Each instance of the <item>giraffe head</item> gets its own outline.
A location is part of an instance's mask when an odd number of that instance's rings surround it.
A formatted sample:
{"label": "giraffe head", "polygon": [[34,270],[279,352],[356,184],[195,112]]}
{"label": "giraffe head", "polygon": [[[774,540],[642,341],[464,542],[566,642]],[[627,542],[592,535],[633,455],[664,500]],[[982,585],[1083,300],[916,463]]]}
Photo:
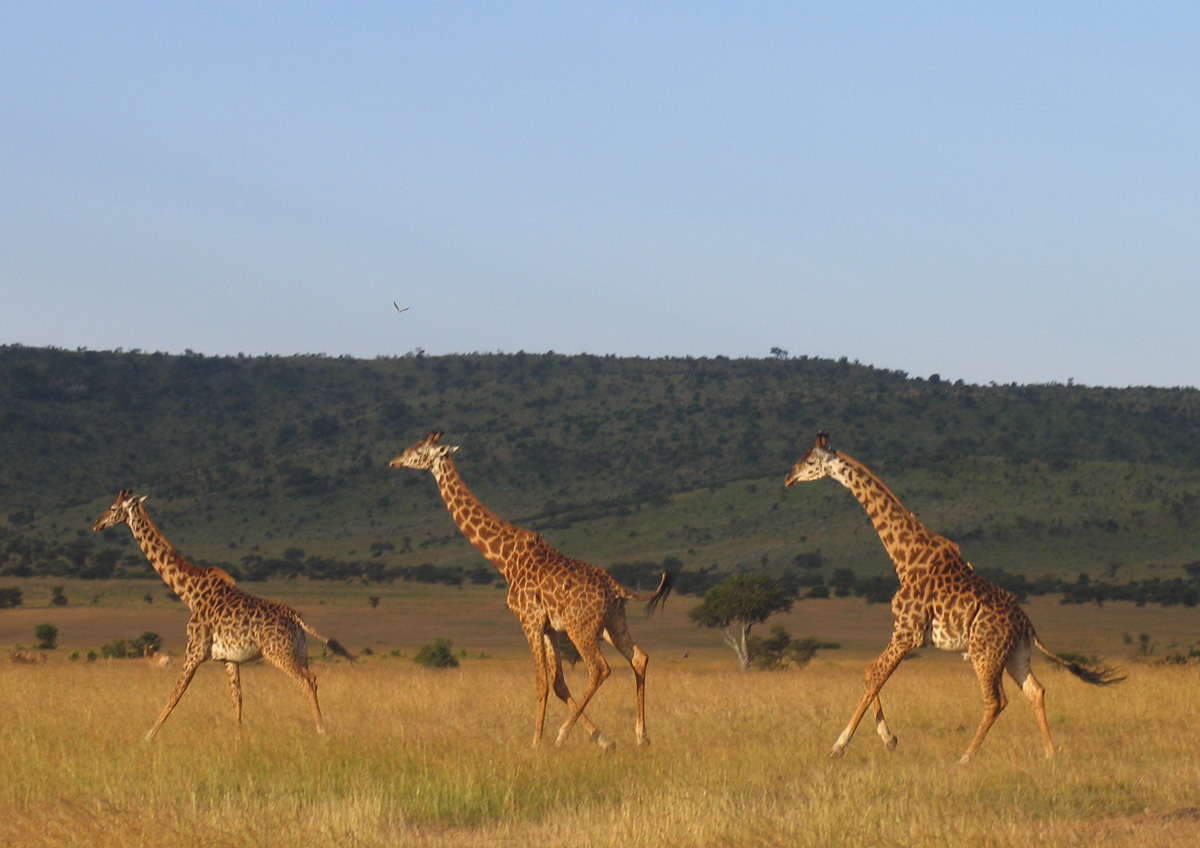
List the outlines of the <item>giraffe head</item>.
{"label": "giraffe head", "polygon": [[451,446],[439,444],[443,433],[436,430],[426,438],[418,442],[391,460],[389,466],[395,468],[403,467],[427,470],[432,470],[439,461],[458,449],[458,446]]}
{"label": "giraffe head", "polygon": [[822,479],[831,473],[830,463],[836,456],[835,451],[828,446],[828,432],[820,431],[817,435],[815,444],[799,459],[785,478],[785,487],[790,487],[796,483]]}
{"label": "giraffe head", "polygon": [[93,529],[97,532],[127,522],[131,511],[137,504],[145,500],[145,496],[139,497],[134,495],[130,490],[122,489],[118,494],[115,500],[105,513],[95,523]]}

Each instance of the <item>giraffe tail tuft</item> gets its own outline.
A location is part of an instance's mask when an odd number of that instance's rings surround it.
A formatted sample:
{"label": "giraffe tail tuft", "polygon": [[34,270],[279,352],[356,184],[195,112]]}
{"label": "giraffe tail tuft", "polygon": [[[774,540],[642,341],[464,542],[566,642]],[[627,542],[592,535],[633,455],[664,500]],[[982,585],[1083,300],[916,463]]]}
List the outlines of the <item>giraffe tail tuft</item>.
{"label": "giraffe tail tuft", "polygon": [[[673,587],[674,576],[668,571],[664,571],[658,588],[652,595],[645,599],[647,602],[645,607],[647,616],[653,615],[662,602],[663,604],[669,595]],[[638,600],[643,600],[643,598],[638,598]]]}
{"label": "giraffe tail tuft", "polygon": [[352,664],[356,662],[356,658],[335,639],[329,639],[326,643],[327,647],[334,653],[343,657],[350,661]]}
{"label": "giraffe tail tuft", "polygon": [[1117,670],[1105,665],[1090,666],[1061,657],[1049,650],[1035,634],[1033,641],[1037,648],[1049,658],[1083,681],[1095,685],[1111,685],[1125,680],[1126,676],[1117,672]]}
{"label": "giraffe tail tuft", "polygon": [[309,625],[296,613],[296,620],[303,630],[326,645],[327,648],[335,654],[341,656],[354,664],[356,661],[355,657],[348,651],[336,640],[325,637]]}

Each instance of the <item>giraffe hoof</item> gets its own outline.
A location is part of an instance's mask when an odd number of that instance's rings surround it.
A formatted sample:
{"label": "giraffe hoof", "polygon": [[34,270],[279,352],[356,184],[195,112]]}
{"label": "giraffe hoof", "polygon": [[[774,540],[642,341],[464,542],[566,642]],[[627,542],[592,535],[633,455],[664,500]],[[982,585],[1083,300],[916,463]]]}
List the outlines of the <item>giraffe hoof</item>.
{"label": "giraffe hoof", "polygon": [[836,744],[831,750],[828,756],[831,758],[840,758],[844,756],[845,750],[845,745]]}
{"label": "giraffe hoof", "polygon": [[610,740],[597,728],[591,735],[591,739],[603,750],[607,752],[615,751],[616,745],[615,741]]}
{"label": "giraffe hoof", "polygon": [[892,736],[888,739],[884,741],[888,750],[891,751],[895,750],[898,744],[898,737]]}

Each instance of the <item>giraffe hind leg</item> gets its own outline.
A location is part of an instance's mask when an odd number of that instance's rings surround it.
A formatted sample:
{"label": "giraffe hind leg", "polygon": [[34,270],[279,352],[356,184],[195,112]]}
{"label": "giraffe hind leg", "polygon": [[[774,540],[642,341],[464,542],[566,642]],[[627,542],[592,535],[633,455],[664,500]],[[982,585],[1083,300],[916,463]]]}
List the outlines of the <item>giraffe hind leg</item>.
{"label": "giraffe hind leg", "polygon": [[230,692],[234,715],[235,728],[240,734],[242,723],[242,696],[240,684],[240,668],[238,663],[231,661],[224,661],[225,668],[230,684]]}
{"label": "giraffe hind leg", "polygon": [[[563,674],[561,645],[559,641],[563,635],[555,631],[548,631],[545,635],[545,641],[549,663],[553,670],[553,688],[556,695],[568,707],[569,713],[576,709],[576,703],[569,690]],[[581,711],[579,715],[579,723],[583,725],[590,738],[606,751],[615,751],[615,743],[604,735],[585,713]]]}
{"label": "giraffe hind leg", "polygon": [[631,639],[623,612],[615,616],[603,633],[604,638],[618,650],[627,660],[633,669],[635,680],[637,714],[635,728],[635,735],[638,744],[644,746],[649,745],[650,741],[645,729],[645,675],[649,658]]}
{"label": "giraffe hind leg", "polygon": [[894,750],[898,743],[898,739],[890,730],[885,719],[882,706],[880,699],[877,695],[872,703],[872,707],[876,723],[876,731],[888,750]]}
{"label": "giraffe hind leg", "polygon": [[598,647],[596,634],[592,631],[587,639],[581,634],[568,632],[568,637],[571,638],[588,668],[589,676],[588,685],[583,695],[578,701],[559,731],[555,742],[556,746],[562,746],[577,720],[583,715],[587,705],[596,692],[612,671]]}
{"label": "giraffe hind leg", "polygon": [[317,695],[317,676],[308,668],[304,642],[294,642],[289,649],[279,650],[262,646],[263,657],[287,675],[299,683],[310,707],[316,731],[321,736],[326,732]]}
{"label": "giraffe hind leg", "polygon": [[1044,706],[1044,688],[1032,673],[1030,662],[1030,647],[1027,642],[1016,649],[1006,665],[1006,669],[1015,682],[1021,689],[1029,701],[1037,719],[1046,758],[1054,758],[1055,751]]}
{"label": "giraffe hind leg", "polygon": [[1003,667],[991,659],[977,659],[973,657],[975,668],[981,687],[984,704],[984,709],[980,724],[970,744],[960,760],[960,764],[966,764],[978,751],[993,723],[1007,705],[1007,700],[1002,683]]}

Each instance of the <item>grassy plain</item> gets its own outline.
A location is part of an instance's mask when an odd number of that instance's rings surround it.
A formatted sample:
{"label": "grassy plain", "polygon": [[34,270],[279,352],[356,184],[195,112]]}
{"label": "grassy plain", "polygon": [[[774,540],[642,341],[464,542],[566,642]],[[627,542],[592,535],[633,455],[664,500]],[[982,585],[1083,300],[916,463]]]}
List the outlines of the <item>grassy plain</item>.
{"label": "grassy plain", "polygon": [[[620,744],[606,756],[576,732],[562,749],[529,747],[533,716],[532,669],[518,629],[495,588],[341,587],[286,582],[249,588],[301,607],[308,621],[356,650],[373,649],[357,666],[315,660],[330,735],[316,738],[299,688],[269,666],[244,669],[245,728],[240,741],[233,734],[225,675],[205,666],[153,746],[139,741],[168,695],[175,674],[137,661],[71,662],[68,651],[155,629],[178,654],[187,610],[162,598],[142,599],[162,585],[103,584],[99,603],[45,608],[35,582],[25,588],[30,609],[0,611],[0,644],[30,643],[33,623],[55,622],[62,645],[44,666],[0,665],[0,845],[44,846],[118,844],[123,846],[664,845],[679,846],[832,845],[1192,845],[1200,841],[1199,667],[1134,664],[1124,634],[1147,632],[1159,643],[1194,639],[1200,617],[1195,610],[1111,604],[1102,608],[1062,606],[1040,597],[1026,606],[1045,641],[1056,650],[1106,654],[1126,668],[1127,682],[1098,690],[1038,662],[1060,757],[1044,761],[1032,713],[1017,694],[970,767],[956,765],[979,718],[980,698],[969,667],[955,656],[930,651],[903,665],[885,691],[890,723],[902,742],[889,754],[865,724],[843,760],[825,757],[860,693],[862,667],[885,642],[891,625],[887,607],[854,600],[803,602],[780,620],[793,633],[842,642],[801,671],[740,674],[716,634],[688,627],[685,612],[695,599],[672,598],[660,618],[631,614],[631,630],[652,658],[648,678],[649,750],[633,746],[633,687],[627,666],[617,666],[588,713]],[[430,672],[409,661],[416,644],[447,635],[467,654],[455,671]],[[546,720],[550,739],[565,712],[555,701]]]}

